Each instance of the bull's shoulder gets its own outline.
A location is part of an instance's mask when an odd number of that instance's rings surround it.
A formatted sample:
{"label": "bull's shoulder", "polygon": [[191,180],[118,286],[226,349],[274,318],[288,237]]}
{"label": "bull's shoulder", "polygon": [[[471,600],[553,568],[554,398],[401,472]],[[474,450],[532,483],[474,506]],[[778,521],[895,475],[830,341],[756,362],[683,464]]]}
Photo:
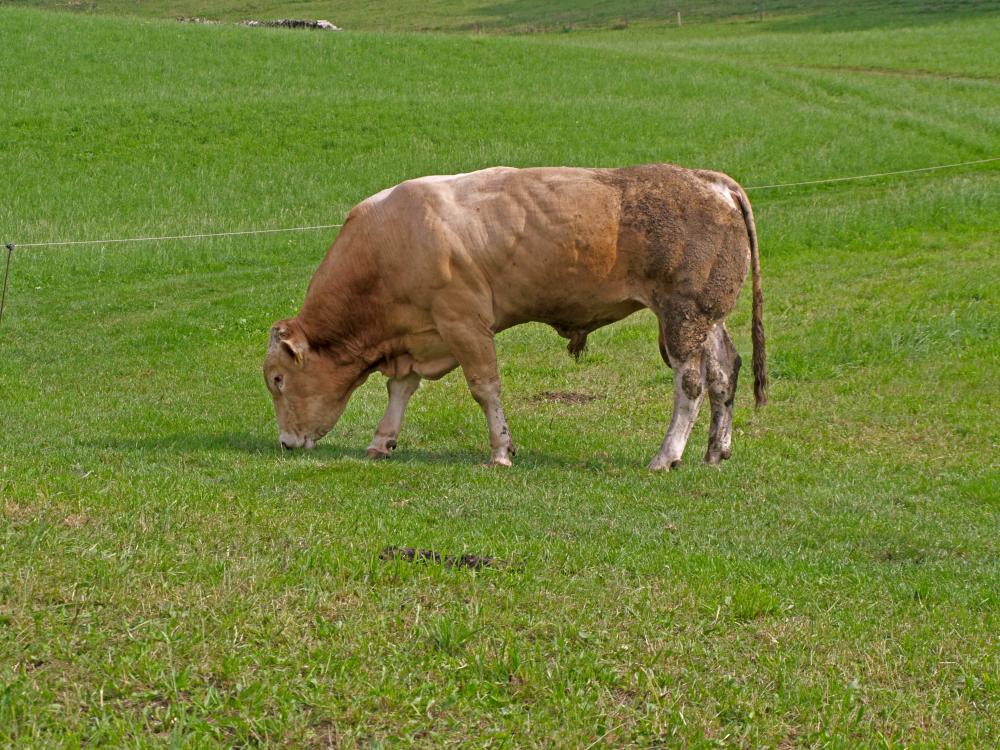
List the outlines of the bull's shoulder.
{"label": "bull's shoulder", "polygon": [[448,175],[429,175],[408,179],[394,186],[381,191],[366,199],[360,205],[366,204],[370,206],[380,205],[391,199],[394,203],[409,199],[424,200],[442,196],[449,196],[458,191],[465,192],[478,189],[488,189],[499,181],[512,174],[522,171],[511,167],[497,166],[471,172]]}

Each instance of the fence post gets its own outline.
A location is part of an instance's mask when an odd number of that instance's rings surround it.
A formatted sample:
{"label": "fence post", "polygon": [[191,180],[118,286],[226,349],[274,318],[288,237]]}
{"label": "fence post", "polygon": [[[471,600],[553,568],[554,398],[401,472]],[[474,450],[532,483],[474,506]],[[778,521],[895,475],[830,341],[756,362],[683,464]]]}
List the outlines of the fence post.
{"label": "fence post", "polygon": [[15,248],[15,244],[12,242],[6,244],[7,256],[3,282],[3,286],[2,295],[0,295],[0,322],[2,322],[3,314],[7,295],[8,281],[11,259],[13,252]]}

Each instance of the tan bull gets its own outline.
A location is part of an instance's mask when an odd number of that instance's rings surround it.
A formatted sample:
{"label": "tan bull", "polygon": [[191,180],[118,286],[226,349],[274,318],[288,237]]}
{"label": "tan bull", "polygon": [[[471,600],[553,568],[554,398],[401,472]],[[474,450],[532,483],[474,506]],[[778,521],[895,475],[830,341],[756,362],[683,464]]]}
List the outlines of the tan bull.
{"label": "tan bull", "polygon": [[646,307],[658,315],[661,356],[674,371],[675,405],[665,440],[648,468],[665,471],[679,463],[706,390],[712,413],[707,462],[714,464],[730,456],[733,405],[740,359],[722,322],[734,307],[749,267],[753,277],[752,338],[755,401],[766,402],[766,375],[759,259],[752,209],[742,187],[724,174],[660,164],[620,169],[543,168],[521,169],[498,167],[467,174],[416,178],[367,198],[350,212],[340,233],[312,279],[299,315],[274,324],[263,372],[274,402],[283,447],[311,447],[336,424],[354,390],[376,369],[388,378],[389,403],[367,452],[371,458],[388,457],[395,446],[406,406],[422,379],[438,379],[460,365],[472,394],[487,416],[492,464],[509,465],[516,451],[502,407],[494,337],[497,332],[529,320],[547,323],[570,341],[570,352],[579,353],[588,333]]}

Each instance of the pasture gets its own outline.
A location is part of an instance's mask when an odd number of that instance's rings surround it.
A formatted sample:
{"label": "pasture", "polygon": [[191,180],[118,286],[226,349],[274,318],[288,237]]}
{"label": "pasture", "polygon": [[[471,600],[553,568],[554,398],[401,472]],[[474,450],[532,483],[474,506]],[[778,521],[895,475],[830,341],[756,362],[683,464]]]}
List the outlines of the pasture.
{"label": "pasture", "polygon": [[[702,464],[709,410],[704,406],[681,469],[660,476],[645,471],[669,421],[673,376],[658,358],[655,320],[646,312],[594,333],[578,364],[552,329],[525,325],[497,337],[506,411],[519,449],[513,470],[489,469],[485,422],[458,372],[422,387],[413,400],[393,459],[372,464],[363,453],[385,403],[380,375],[357,392],[338,426],[313,452],[282,454],[260,368],[271,321],[294,313],[336,230],[177,242],[18,249],[0,331],[0,744],[7,746],[251,747],[993,747],[1000,733],[1000,469],[997,459],[1000,345],[1000,168],[997,163],[903,177],[750,192],[760,233],[772,403],[754,412],[748,370],[740,381],[733,456],[719,471]],[[619,165],[658,161],[721,169],[750,187],[986,158],[1000,153],[1000,16],[986,4],[857,3],[846,30],[822,14],[669,28],[655,24],[551,34],[302,33],[0,7],[0,240],[24,243],[337,223],[357,200],[407,177],[495,165]],[[496,557],[506,564],[475,570],[379,558],[387,545]],[[728,328],[749,361],[749,282]]]}

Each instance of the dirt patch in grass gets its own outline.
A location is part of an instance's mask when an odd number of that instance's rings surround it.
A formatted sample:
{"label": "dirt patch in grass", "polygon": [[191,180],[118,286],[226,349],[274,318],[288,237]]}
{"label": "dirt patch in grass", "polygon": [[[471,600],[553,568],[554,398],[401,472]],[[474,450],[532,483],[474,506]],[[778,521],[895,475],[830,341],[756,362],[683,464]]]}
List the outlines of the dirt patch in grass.
{"label": "dirt patch in grass", "polygon": [[12,522],[24,523],[33,518],[35,514],[30,508],[11,501],[5,501],[3,508],[3,513],[6,518]]}
{"label": "dirt patch in grass", "polygon": [[72,514],[62,519],[61,524],[67,528],[78,529],[88,524],[89,520],[88,516],[82,513],[75,513],[77,514]]}

